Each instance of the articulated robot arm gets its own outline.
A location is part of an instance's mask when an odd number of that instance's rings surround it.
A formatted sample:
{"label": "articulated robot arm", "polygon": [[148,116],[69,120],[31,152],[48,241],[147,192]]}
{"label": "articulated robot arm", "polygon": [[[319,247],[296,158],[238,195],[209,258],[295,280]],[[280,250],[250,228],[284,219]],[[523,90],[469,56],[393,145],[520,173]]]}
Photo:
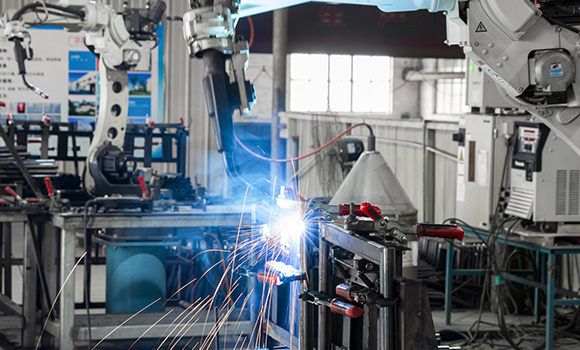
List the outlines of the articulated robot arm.
{"label": "articulated robot arm", "polygon": [[580,154],[580,64],[580,38],[579,34],[580,14],[577,1],[561,0],[472,0],[464,2],[459,1],[454,9],[447,14],[449,43],[462,46],[466,55],[489,74],[503,90],[505,97],[512,102],[514,106],[526,110],[541,120],[566,141],[576,152]]}
{"label": "articulated robot arm", "polygon": [[[238,18],[239,0],[203,0],[194,2],[194,8],[183,16],[183,30],[190,56],[203,59],[207,75],[203,81],[204,89],[208,111],[213,122],[218,151],[223,153],[226,169],[231,173],[236,173],[233,155],[236,146],[232,116],[237,108],[243,114],[249,113],[255,102],[254,87],[245,79],[245,70],[247,66],[249,50],[247,41],[240,37],[235,37],[235,26]],[[231,64],[231,78],[226,66],[227,62]]]}
{"label": "articulated robot arm", "polygon": [[150,52],[157,44],[156,30],[167,6],[163,1],[155,1],[146,9],[125,9],[124,13],[118,14],[109,6],[102,3],[88,0],[62,0],[54,4],[39,1],[25,6],[19,10],[6,12],[2,20],[7,38],[15,43],[15,53],[20,73],[26,86],[44,98],[49,98],[44,92],[28,83],[26,79],[25,60],[32,60],[33,53],[30,47],[30,35],[27,28],[46,24],[61,27],[73,32],[86,31],[85,44],[99,59],[100,89],[101,93],[99,115],[94,135],[87,156],[87,163],[91,175],[95,181],[96,194],[100,195],[117,193],[124,194],[137,194],[141,193],[139,184],[135,183],[133,176],[135,162],[131,154],[122,151],[127,121],[129,101],[128,71],[148,71],[150,67]]}
{"label": "articulated robot arm", "polygon": [[[332,3],[373,5],[386,12],[426,10],[446,13],[448,43],[461,46],[468,57],[494,78],[508,100],[516,107],[526,110],[544,122],[580,154],[580,13],[577,0],[334,0]],[[231,115],[241,95],[224,93],[228,90],[227,78],[223,77],[223,84],[215,84],[216,65],[206,63],[216,61],[217,53],[229,58],[246,51],[236,49],[234,26],[236,18],[307,2],[309,0],[240,0],[202,0],[192,1],[199,6],[184,16],[184,33],[192,56],[203,57],[209,72],[205,86],[209,112],[213,119],[218,140],[218,149],[226,154],[232,151],[234,146]],[[239,73],[235,77],[237,86],[248,86]],[[220,75],[226,75],[220,62]]]}

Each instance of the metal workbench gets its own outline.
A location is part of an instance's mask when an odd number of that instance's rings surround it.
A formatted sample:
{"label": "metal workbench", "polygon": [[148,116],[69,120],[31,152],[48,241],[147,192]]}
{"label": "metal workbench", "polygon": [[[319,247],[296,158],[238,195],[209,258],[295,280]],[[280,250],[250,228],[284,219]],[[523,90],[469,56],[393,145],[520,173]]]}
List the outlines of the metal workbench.
{"label": "metal workbench", "polygon": [[[556,255],[571,254],[580,254],[580,245],[554,246],[546,246],[524,241],[517,235],[510,236],[507,240],[503,234],[495,238],[497,243],[507,244],[513,247],[529,250],[535,252],[535,262],[541,273],[541,282],[536,281],[510,273],[502,273],[501,277],[506,280],[510,280],[522,284],[534,287],[534,319],[537,324],[540,320],[540,290],[546,291],[546,337],[545,349],[553,350],[554,322],[554,307],[565,305],[580,305],[580,294],[556,288]],[[486,276],[486,270],[462,270],[454,269],[453,264],[454,249],[452,245],[448,244],[446,259],[445,290],[445,306],[446,326],[451,324],[452,293],[453,287],[453,276],[464,275],[475,275]],[[488,240],[490,233],[480,230],[475,231],[464,228],[467,235]],[[567,298],[565,299],[556,299],[557,294]],[[551,234],[542,234],[547,237]]]}
{"label": "metal workbench", "polygon": [[[171,211],[144,213],[137,211],[110,213],[99,213],[91,216],[87,223],[87,229],[111,229],[180,228],[227,227],[236,228],[240,225],[247,226],[254,224],[255,217],[247,206],[242,216],[243,207],[239,206],[208,206],[206,211],[184,207],[180,207],[178,211]],[[74,277],[71,282],[63,285],[59,301],[59,317],[54,321],[49,322],[47,331],[57,337],[60,350],[73,350],[75,341],[86,340],[87,329],[85,317],[75,317],[75,294]],[[52,224],[60,234],[60,263],[59,271],[60,281],[65,281],[71,272],[76,262],[75,251],[75,232],[82,232],[84,228],[83,215],[78,213],[53,214]],[[121,324],[129,315],[91,315],[93,340],[97,340],[108,333]],[[131,327],[127,328],[127,332],[118,332],[110,339],[134,339],[133,335],[140,335],[158,319],[160,315],[145,315],[131,320]],[[209,321],[206,327],[201,323],[187,327],[184,336],[199,336],[210,331],[214,323]],[[159,324],[146,333],[146,337],[157,337],[165,332],[170,326]],[[242,322],[238,327],[247,334],[251,331],[251,325]]]}
{"label": "metal workbench", "polygon": [[[35,343],[37,310],[36,306],[38,286],[37,281],[39,271],[38,267],[42,262],[37,263],[36,259],[37,253],[42,259],[49,258],[50,253],[45,256],[40,255],[41,249],[39,236],[44,234],[49,215],[41,208],[4,208],[0,213],[0,258],[3,269],[0,268],[0,312],[4,315],[0,317],[0,330],[21,330],[21,347],[34,347]],[[22,260],[13,258],[12,245],[13,224],[23,224],[24,243],[23,256]],[[18,305],[13,301],[12,278],[12,269],[13,265],[22,265],[22,305]],[[34,232],[30,231],[32,226]]]}

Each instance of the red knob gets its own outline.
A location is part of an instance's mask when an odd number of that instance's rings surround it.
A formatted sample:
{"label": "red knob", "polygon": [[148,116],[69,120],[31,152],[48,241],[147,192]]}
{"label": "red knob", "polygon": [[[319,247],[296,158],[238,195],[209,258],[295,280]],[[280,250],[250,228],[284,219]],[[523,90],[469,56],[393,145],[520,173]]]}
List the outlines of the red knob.
{"label": "red knob", "polygon": [[6,107],[6,106],[5,102],[1,102],[0,100],[0,107]]}
{"label": "red knob", "polygon": [[464,230],[460,226],[454,225],[428,224],[417,224],[417,236],[425,236],[442,238],[449,239],[456,239],[462,242],[464,235]]}
{"label": "red knob", "polygon": [[364,309],[354,305],[345,302],[338,299],[334,299],[330,304],[331,312],[342,315],[352,318],[358,318],[364,314]]}
{"label": "red knob", "polygon": [[47,190],[48,196],[50,197],[54,196],[54,191],[52,182],[50,178],[46,177],[44,180]]}
{"label": "red knob", "polygon": [[137,179],[138,179],[142,192],[142,196],[143,198],[147,198],[149,197],[147,188],[143,177],[139,176]]}

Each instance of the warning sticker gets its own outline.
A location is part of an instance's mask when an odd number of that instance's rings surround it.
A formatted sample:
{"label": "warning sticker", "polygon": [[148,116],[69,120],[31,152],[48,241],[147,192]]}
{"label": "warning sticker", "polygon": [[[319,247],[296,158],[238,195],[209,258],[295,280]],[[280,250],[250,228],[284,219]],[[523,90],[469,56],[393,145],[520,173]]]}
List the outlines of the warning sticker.
{"label": "warning sticker", "polygon": [[456,197],[457,201],[463,202],[465,201],[466,193],[465,166],[465,156],[464,158],[465,151],[465,147],[460,146],[458,149],[457,175],[456,190]]}
{"label": "warning sticker", "polygon": [[563,76],[563,67],[561,62],[550,63],[550,76],[554,77],[555,76]]}
{"label": "warning sticker", "polygon": [[476,32],[487,32],[487,28],[484,26],[483,22],[479,22],[479,23],[476,29]]}

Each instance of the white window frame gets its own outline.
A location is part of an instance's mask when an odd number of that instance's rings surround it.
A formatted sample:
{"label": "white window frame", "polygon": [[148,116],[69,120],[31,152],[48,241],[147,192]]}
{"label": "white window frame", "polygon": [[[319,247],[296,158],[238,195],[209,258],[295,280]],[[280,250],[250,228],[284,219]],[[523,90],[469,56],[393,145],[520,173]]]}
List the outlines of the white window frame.
{"label": "white window frame", "polygon": [[[435,110],[435,115],[463,115],[470,112],[470,108],[467,104],[467,80],[465,76],[464,78],[446,79],[439,79],[433,84],[436,91]],[[463,72],[467,76],[467,64],[465,59],[437,59],[437,72]]]}
{"label": "white window frame", "polygon": [[[299,55],[303,58],[310,56],[316,56],[319,58],[323,55],[307,54],[290,54],[288,60],[289,64],[288,79],[288,89],[290,96],[288,106],[288,110],[294,112],[327,113],[350,115],[354,114],[389,115],[393,113],[393,57],[387,56],[357,55],[325,55],[327,60],[327,72],[325,80],[318,80],[309,78],[303,79],[299,79],[293,78],[292,72],[293,58]],[[380,111],[371,107],[367,110],[356,110],[355,105],[355,95],[354,91],[356,83],[382,84],[386,84],[387,91],[385,94],[386,107]],[[311,104],[305,108],[301,107],[297,108],[296,103],[293,99],[293,82],[300,82],[310,84],[317,83],[326,85],[326,100],[324,104],[327,108],[312,108],[313,104]],[[368,80],[355,80],[355,57],[368,57],[370,58],[377,57],[388,60],[385,68],[386,72],[386,79],[376,80],[372,79]],[[331,108],[331,85],[334,83],[346,83],[348,82],[350,86],[350,109],[337,111]],[[338,56],[350,57],[350,80],[333,80],[331,77],[331,59]]]}

